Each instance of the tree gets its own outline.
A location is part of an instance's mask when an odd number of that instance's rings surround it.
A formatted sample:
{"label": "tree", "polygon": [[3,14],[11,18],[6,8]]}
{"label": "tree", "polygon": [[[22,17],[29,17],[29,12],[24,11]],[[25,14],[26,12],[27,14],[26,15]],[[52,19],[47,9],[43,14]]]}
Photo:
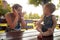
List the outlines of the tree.
{"label": "tree", "polygon": [[57,14],[56,19],[57,21],[59,17],[59,16]]}
{"label": "tree", "polygon": [[9,7],[6,8],[8,9],[3,9],[3,7],[4,6],[0,5],[0,13],[1,15],[5,15],[7,12],[11,12],[11,8]]}
{"label": "tree", "polygon": [[38,6],[39,4],[43,4],[42,5],[47,3],[51,1],[52,0],[29,0],[29,4],[34,4],[32,5]]}
{"label": "tree", "polygon": [[2,5],[2,0],[0,0],[0,5]]}
{"label": "tree", "polygon": [[29,13],[29,19],[39,19],[40,17],[37,13],[31,14],[33,13]]}
{"label": "tree", "polygon": [[11,12],[11,8],[9,4],[8,3],[6,7],[8,8],[4,8],[2,1],[3,0],[0,0],[0,4],[1,2],[0,7],[0,16],[3,15],[4,15],[8,12]]}
{"label": "tree", "polygon": [[33,12],[29,13],[29,19],[33,19],[33,14],[31,13]]}
{"label": "tree", "polygon": [[33,13],[26,14],[25,12],[24,18],[25,20],[30,19],[39,19],[40,17],[37,13],[31,14]]}
{"label": "tree", "polygon": [[59,9],[60,7],[60,0],[59,1],[59,3],[57,5],[57,9]]}
{"label": "tree", "polygon": [[36,13],[33,14],[33,19],[39,19],[41,17]]}
{"label": "tree", "polygon": [[25,20],[29,19],[29,15],[27,14],[25,14],[24,17]]}

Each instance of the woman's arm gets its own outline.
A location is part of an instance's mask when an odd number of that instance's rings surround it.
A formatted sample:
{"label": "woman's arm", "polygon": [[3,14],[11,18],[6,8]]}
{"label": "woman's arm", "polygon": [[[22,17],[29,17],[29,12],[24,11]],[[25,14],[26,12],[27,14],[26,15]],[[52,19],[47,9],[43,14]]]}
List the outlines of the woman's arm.
{"label": "woman's arm", "polygon": [[6,20],[11,29],[14,29],[16,25],[18,20],[18,16],[17,15],[12,23],[12,21],[10,15],[9,17],[9,13],[5,15]]}
{"label": "woman's arm", "polygon": [[21,18],[21,26],[25,28],[26,27],[26,23],[23,16]]}
{"label": "woman's arm", "polygon": [[43,36],[48,36],[52,34],[53,34],[55,28],[57,23],[56,18],[55,16],[52,17],[53,23],[53,24],[52,28],[49,28],[48,31],[44,32],[43,31]]}
{"label": "woman's arm", "polygon": [[17,23],[18,19],[18,14],[16,10],[14,8],[13,12],[15,16],[15,18],[13,22],[10,16],[9,17],[10,13],[5,14],[5,17],[8,24],[11,28],[12,29],[14,29]]}

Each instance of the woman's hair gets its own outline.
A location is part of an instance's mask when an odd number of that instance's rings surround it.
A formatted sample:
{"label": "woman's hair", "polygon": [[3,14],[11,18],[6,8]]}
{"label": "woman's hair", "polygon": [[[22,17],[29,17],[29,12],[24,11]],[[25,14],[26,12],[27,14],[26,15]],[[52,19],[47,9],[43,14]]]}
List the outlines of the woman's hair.
{"label": "woman's hair", "polygon": [[49,3],[45,4],[45,8],[46,6],[50,11],[52,14],[54,12],[56,8],[54,4],[52,3]]}
{"label": "woman's hair", "polygon": [[22,9],[22,6],[18,4],[14,4],[12,7],[12,9],[18,9],[20,6]]}

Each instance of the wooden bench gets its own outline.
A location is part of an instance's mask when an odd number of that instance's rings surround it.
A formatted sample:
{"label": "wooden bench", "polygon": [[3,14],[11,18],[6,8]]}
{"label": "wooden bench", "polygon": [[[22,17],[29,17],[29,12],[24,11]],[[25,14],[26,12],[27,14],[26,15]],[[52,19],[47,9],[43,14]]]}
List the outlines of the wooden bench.
{"label": "wooden bench", "polygon": [[[27,25],[26,28],[20,27],[23,29],[28,29],[26,30],[30,29],[33,29],[34,23],[33,25],[33,20],[25,20]],[[7,28],[5,27],[9,27],[8,26],[6,22],[0,22],[0,30],[5,30]]]}

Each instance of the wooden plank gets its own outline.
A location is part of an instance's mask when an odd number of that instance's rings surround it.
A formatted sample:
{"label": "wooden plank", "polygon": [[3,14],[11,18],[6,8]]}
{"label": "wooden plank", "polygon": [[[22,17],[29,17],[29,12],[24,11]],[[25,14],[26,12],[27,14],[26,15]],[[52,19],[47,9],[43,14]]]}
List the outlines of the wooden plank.
{"label": "wooden plank", "polygon": [[9,26],[6,24],[8,23],[0,23],[0,26],[5,27]]}

